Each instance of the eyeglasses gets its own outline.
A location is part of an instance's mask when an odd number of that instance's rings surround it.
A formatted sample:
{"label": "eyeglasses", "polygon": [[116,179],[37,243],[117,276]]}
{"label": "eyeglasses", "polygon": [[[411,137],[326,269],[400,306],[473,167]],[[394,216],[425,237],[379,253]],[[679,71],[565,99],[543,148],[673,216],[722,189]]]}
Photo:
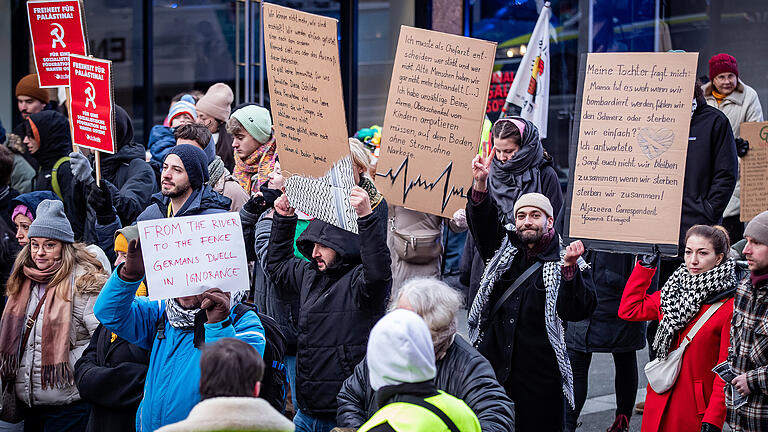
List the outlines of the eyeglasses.
{"label": "eyeglasses", "polygon": [[[52,242],[48,242],[48,243],[43,244],[43,250],[47,253],[53,252],[56,248],[57,244]],[[31,242],[30,245],[31,252],[35,253],[40,249],[40,245],[35,242]]]}

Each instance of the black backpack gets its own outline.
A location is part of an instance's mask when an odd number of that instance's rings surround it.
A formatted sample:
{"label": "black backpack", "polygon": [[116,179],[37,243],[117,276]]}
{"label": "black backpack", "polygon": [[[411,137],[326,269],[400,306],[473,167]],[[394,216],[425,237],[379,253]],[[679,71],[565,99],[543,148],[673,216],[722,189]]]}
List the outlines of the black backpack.
{"label": "black backpack", "polygon": [[258,307],[254,304],[247,302],[243,302],[234,307],[235,323],[246,313],[252,310],[258,315],[265,332],[266,344],[263,359],[265,363],[265,370],[261,385],[259,397],[270,403],[278,411],[284,414],[289,383],[284,362],[284,357],[287,346],[287,341],[276,321],[271,317],[258,311]]}

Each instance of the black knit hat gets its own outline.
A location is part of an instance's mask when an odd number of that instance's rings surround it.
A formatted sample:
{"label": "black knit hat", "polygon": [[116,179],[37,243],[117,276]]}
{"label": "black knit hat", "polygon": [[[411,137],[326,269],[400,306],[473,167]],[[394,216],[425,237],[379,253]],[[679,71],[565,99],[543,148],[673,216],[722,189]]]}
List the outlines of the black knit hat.
{"label": "black knit hat", "polygon": [[166,155],[176,154],[181,160],[187,173],[191,187],[196,190],[201,188],[209,179],[207,157],[204,151],[195,145],[187,144],[175,145]]}

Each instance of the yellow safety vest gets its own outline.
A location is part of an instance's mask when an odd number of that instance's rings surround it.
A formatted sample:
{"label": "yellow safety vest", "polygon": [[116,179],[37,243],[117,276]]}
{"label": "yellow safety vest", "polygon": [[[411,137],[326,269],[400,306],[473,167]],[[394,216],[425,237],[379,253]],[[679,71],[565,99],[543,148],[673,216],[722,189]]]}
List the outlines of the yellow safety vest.
{"label": "yellow safety vest", "polygon": [[[357,432],[365,432],[375,427],[385,423],[398,432],[421,432],[425,431],[436,432],[450,432],[450,430],[440,418],[428,409],[406,402],[395,402],[385,406],[378,411],[364,424],[359,428]],[[438,391],[437,395],[423,399],[428,403],[432,404],[452,420],[460,432],[481,432],[481,428],[476,415],[463,401],[442,391]]]}

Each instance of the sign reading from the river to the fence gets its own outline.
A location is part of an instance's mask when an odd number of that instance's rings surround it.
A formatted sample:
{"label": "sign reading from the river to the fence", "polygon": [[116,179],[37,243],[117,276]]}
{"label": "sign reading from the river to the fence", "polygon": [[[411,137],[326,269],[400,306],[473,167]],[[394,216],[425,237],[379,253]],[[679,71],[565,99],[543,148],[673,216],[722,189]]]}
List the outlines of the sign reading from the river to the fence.
{"label": "sign reading from the river to the fence", "polygon": [[86,42],[84,21],[81,3],[77,0],[66,0],[46,1],[27,1],[27,11],[35,63],[40,87],[45,88],[69,85],[69,67],[68,58],[70,54],[86,55]]}
{"label": "sign reading from the river to the fence", "polygon": [[449,217],[458,209],[464,207],[466,194],[472,182],[471,162],[477,152],[480,141],[496,47],[492,42],[410,27],[401,26],[382,132],[380,156],[377,165],[376,186],[390,203],[404,206],[415,210]]}
{"label": "sign reading from the river to the fence", "polygon": [[337,38],[337,20],[263,2],[263,22],[265,57],[275,134],[282,171],[287,174],[298,174],[317,178],[325,175],[336,162],[349,154],[349,148],[342,89]]}
{"label": "sign reading from the river to the fence", "polygon": [[664,255],[677,255],[686,158],[698,53],[601,53],[588,55],[582,61],[577,101],[576,122],[570,147],[570,173],[565,226],[565,237],[582,239],[592,249],[620,252],[649,252],[656,244]]}
{"label": "sign reading from the river to the fence", "polygon": [[768,210],[768,122],[750,123],[741,123],[740,130],[741,137],[749,142],[749,149],[746,155],[741,158],[740,173],[740,217],[742,222],[747,222],[751,220],[761,212]]}
{"label": "sign reading from the river to the fence", "polygon": [[159,219],[137,222],[150,299],[154,300],[196,295],[200,294],[210,288],[218,288],[226,292],[246,291],[249,287],[248,270],[241,221],[238,212],[212,214]]}
{"label": "sign reading from the river to the fence", "polygon": [[114,103],[111,70],[111,61],[75,55],[70,55],[68,61],[71,72],[69,83],[71,96],[70,106],[73,144],[108,153],[115,153]]}

